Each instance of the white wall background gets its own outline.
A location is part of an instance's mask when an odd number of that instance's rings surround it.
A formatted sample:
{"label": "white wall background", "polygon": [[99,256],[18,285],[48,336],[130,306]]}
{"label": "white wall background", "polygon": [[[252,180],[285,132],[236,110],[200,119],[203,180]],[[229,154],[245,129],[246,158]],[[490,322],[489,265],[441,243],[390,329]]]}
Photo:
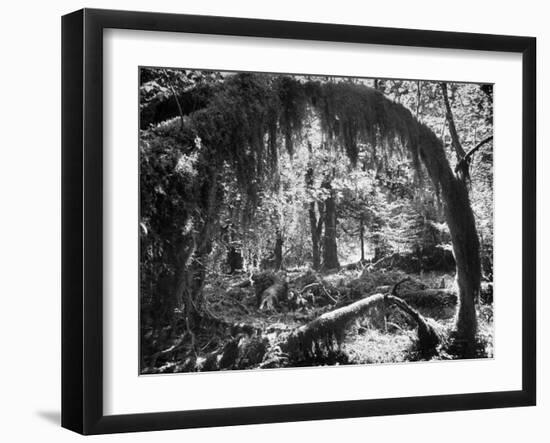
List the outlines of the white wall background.
{"label": "white wall background", "polygon": [[[60,401],[60,22],[60,15],[85,6],[91,7],[250,17],[473,32],[529,35],[538,37],[539,256],[538,271],[540,276],[550,265],[550,256],[541,252],[550,246],[550,236],[539,228],[550,223],[550,205],[542,199],[550,194],[549,180],[543,177],[543,170],[550,171],[550,155],[542,156],[544,122],[550,118],[548,89],[543,86],[543,77],[549,75],[550,33],[547,23],[548,13],[543,2],[531,0],[482,2],[466,0],[449,2],[423,0],[365,1],[280,0],[268,2],[240,0],[205,0],[193,2],[146,1],[140,0],[23,2],[3,3],[1,32],[0,105],[1,150],[0,155],[0,278],[0,438],[5,442],[38,441],[68,442],[84,439],[59,427]],[[96,437],[94,441],[128,441],[137,442],[178,441],[269,442],[313,440],[320,442],[370,440],[418,442],[511,441],[545,441],[550,435],[550,384],[546,377],[550,367],[550,327],[544,316],[550,303],[543,297],[550,287],[550,282],[539,277],[538,407],[294,423],[134,434]]]}

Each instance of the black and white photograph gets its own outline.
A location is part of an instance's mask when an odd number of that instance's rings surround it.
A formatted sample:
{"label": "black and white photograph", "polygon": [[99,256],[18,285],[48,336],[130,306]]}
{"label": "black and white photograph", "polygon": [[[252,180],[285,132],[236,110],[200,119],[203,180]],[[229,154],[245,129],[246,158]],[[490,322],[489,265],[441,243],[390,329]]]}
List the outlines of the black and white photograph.
{"label": "black and white photograph", "polygon": [[167,67],[139,67],[140,304],[140,374],[144,374],[415,362],[493,358],[493,84],[454,81],[321,76],[317,75],[213,71]]}
{"label": "black and white photograph", "polygon": [[545,317],[550,307],[550,231],[550,156],[543,153],[544,122],[550,120],[550,88],[541,86],[550,73],[550,29],[544,3],[527,0],[517,3],[464,1],[445,9],[435,0],[376,2],[302,0],[181,2],[133,0],[39,1],[5,3],[2,46],[2,231],[3,357],[1,384],[3,418],[0,441],[70,443],[93,435],[93,441],[236,443],[338,442],[349,437],[391,443],[540,442],[548,432],[550,385],[544,378],[550,367],[550,323]]}

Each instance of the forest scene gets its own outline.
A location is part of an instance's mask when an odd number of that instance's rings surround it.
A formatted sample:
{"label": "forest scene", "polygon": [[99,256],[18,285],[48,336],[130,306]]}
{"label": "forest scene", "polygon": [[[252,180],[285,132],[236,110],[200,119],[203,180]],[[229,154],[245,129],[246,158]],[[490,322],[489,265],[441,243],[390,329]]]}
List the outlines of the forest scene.
{"label": "forest scene", "polygon": [[488,358],[493,358],[493,85],[438,81],[233,72],[141,67],[139,72],[140,264],[140,374],[235,370]]}

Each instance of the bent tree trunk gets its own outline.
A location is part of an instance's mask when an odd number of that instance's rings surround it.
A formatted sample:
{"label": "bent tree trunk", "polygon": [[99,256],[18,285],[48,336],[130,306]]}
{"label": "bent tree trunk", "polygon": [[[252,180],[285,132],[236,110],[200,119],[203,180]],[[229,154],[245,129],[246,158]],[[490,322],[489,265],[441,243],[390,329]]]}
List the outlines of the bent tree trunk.
{"label": "bent tree trunk", "polygon": [[475,348],[475,338],[477,331],[477,324],[475,304],[479,291],[481,278],[481,268],[479,250],[479,240],[477,234],[474,216],[470,203],[466,183],[455,176],[448,161],[442,143],[427,143],[421,147],[422,158],[434,183],[439,184],[444,202],[444,209],[447,223],[450,231],[456,264],[456,277],[459,291],[454,336],[458,343],[463,345],[465,354],[471,354]]}
{"label": "bent tree trunk", "polygon": [[479,240],[477,235],[474,216],[470,204],[466,185],[453,175],[447,186],[447,192],[444,191],[446,218],[451,234],[457,272],[457,281],[459,292],[459,304],[456,319],[456,338],[466,346],[467,353],[472,352],[475,346],[475,338],[477,331],[477,324],[475,302],[479,293],[481,278],[481,267],[479,251]]}
{"label": "bent tree trunk", "polygon": [[336,236],[336,226],[337,222],[336,213],[336,208],[335,193],[330,184],[325,182],[324,187],[329,190],[330,195],[325,202],[325,229],[323,249],[323,268],[324,270],[339,268],[340,266],[338,259]]}

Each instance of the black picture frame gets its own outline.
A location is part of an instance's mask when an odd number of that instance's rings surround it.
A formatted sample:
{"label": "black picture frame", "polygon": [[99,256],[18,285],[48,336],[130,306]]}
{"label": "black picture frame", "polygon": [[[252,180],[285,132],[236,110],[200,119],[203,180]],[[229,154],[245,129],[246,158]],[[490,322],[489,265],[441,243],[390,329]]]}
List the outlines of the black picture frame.
{"label": "black picture frame", "polygon": [[[62,20],[62,426],[83,434],[95,434],[310,420],[524,406],[536,405],[536,275],[536,38],[402,29],[173,14],[84,9],[64,16]],[[103,412],[103,297],[103,198],[103,111],[103,39],[103,30],[107,28],[342,42],[433,48],[447,48],[518,53],[522,55],[522,147],[523,219],[522,249],[522,389],[514,391],[461,394],[278,405],[106,416]]]}

